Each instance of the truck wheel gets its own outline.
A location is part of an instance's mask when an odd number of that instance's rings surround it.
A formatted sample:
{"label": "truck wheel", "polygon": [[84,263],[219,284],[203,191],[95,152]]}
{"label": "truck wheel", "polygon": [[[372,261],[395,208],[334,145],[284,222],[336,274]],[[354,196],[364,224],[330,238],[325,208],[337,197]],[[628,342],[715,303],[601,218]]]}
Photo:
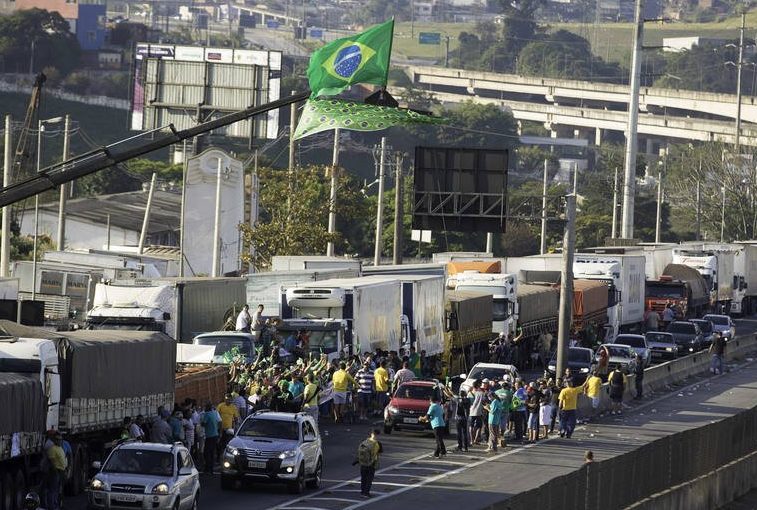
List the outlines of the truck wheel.
{"label": "truck wheel", "polygon": [[87,457],[86,450],[83,446],[77,445],[74,452],[72,462],[71,477],[69,481],[66,485],[68,494],[72,496],[77,496],[83,491],[87,481],[88,475]]}

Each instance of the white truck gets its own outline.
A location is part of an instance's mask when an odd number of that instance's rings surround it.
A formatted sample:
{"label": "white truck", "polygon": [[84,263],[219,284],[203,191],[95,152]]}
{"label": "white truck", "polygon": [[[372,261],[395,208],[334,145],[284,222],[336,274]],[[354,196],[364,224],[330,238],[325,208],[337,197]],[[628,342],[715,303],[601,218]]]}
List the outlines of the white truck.
{"label": "white truck", "polygon": [[54,429],[60,432],[71,447],[66,483],[69,492],[79,494],[88,482],[91,461],[100,460],[107,444],[117,439],[124,417],[142,415],[148,420],[157,414],[159,406],[171,410],[174,402],[175,342],[167,335],[157,332],[111,331],[83,331],[60,333],[22,326],[8,321],[0,321],[0,404],[3,410],[0,414],[0,505],[1,510],[19,510],[18,503],[29,490],[41,482],[40,460],[44,450],[44,431]]}
{"label": "white truck", "polygon": [[697,245],[688,246],[684,245],[673,250],[673,263],[686,265],[695,269],[702,275],[706,282],[710,295],[710,308],[717,313],[729,313],[733,298],[734,290],[738,288],[738,279],[735,275],[735,250],[722,246],[723,250],[716,246],[704,246],[700,249]]}
{"label": "white truck", "polygon": [[294,271],[333,270],[337,269],[346,270],[357,273],[356,276],[361,276],[361,272],[362,262],[358,259],[353,259],[341,257],[333,257],[308,255],[306,256],[272,256],[271,271]]}
{"label": "white truck", "polygon": [[731,306],[731,313],[746,316],[751,315],[757,308],[757,241],[741,241],[733,244],[736,250],[734,265],[735,274],[738,278]]}
{"label": "white truck", "polygon": [[398,351],[401,346],[402,335],[401,282],[395,279],[351,278],[314,282],[287,288],[282,291],[281,311],[282,323],[277,326],[277,332],[283,338],[303,330],[308,334],[310,351],[314,353],[326,353],[330,359],[338,358],[342,353],[348,355],[377,349]]}
{"label": "white truck", "polygon": [[482,273],[467,271],[456,275],[454,281],[454,291],[473,291],[487,293],[493,296],[492,331],[497,334],[502,333],[507,334],[515,331],[517,319],[517,279],[515,275],[511,274]]}
{"label": "white truck", "polygon": [[263,316],[279,316],[281,312],[280,308],[282,287],[291,287],[314,281],[320,281],[339,278],[351,278],[360,276],[360,268],[347,267],[343,268],[312,269],[300,270],[278,270],[248,274],[246,278],[246,298],[252,312],[260,304],[264,305]]}
{"label": "white truck", "polygon": [[233,320],[246,302],[245,278],[197,278],[153,280],[151,286],[123,286],[96,284],[92,310],[87,313],[86,329],[110,330],[115,329],[161,331],[183,343],[191,343],[196,334],[223,329],[225,321]]}

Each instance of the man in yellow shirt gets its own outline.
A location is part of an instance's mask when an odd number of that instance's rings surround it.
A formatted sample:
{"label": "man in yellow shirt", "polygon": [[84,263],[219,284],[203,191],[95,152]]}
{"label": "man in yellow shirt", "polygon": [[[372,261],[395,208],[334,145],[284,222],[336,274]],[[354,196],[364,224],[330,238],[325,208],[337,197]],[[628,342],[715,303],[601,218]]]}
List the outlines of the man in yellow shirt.
{"label": "man in yellow shirt", "polygon": [[601,401],[602,380],[598,375],[596,371],[593,371],[590,377],[585,382],[583,386],[584,392],[587,397],[591,399],[592,407],[592,418],[596,417]]}
{"label": "man in yellow shirt", "polygon": [[354,378],[346,371],[346,362],[340,362],[339,370],[335,371],[332,377],[333,389],[334,415],[336,424],[342,420],[342,413],[344,406],[347,402],[347,396],[348,384],[356,385]]}
{"label": "man in yellow shirt", "polygon": [[583,387],[574,387],[572,379],[570,377],[567,381],[567,387],[562,389],[558,397],[560,413],[560,437],[572,438],[571,437],[576,425],[576,413],[578,396],[583,393]]}
{"label": "man in yellow shirt", "polygon": [[380,410],[383,411],[388,402],[389,380],[389,374],[386,368],[387,364],[386,360],[382,360],[379,367],[374,372],[375,388],[377,396],[377,402]]}
{"label": "man in yellow shirt", "polygon": [[316,423],[318,423],[319,413],[319,386],[313,382],[313,376],[310,374],[305,374],[305,388],[303,394],[303,410],[309,413],[313,418]]}
{"label": "man in yellow shirt", "polygon": [[234,430],[238,424],[240,419],[240,415],[239,410],[233,402],[232,395],[226,393],[224,402],[220,403],[216,408],[221,418],[221,427],[222,431],[219,451],[223,452],[226,446],[233,436]]}
{"label": "man in yellow shirt", "polygon": [[46,455],[48,460],[49,468],[45,480],[45,493],[46,503],[45,508],[52,510],[60,510],[60,504],[61,482],[67,467],[67,460],[62,445],[62,436],[57,432],[53,437],[53,444],[47,448]]}

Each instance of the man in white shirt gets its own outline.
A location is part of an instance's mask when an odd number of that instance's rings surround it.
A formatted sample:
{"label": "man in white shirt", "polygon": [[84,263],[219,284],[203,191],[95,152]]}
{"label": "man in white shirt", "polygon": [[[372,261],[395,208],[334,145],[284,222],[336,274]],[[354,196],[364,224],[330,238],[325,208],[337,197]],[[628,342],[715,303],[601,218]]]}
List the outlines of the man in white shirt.
{"label": "man in white shirt", "polygon": [[236,319],[236,323],[235,330],[243,332],[250,333],[251,329],[252,319],[249,312],[249,305],[245,304],[243,308],[238,315]]}
{"label": "man in white shirt", "polygon": [[415,373],[409,369],[409,365],[408,361],[404,361],[400,370],[395,374],[393,379],[394,389],[400,386],[402,383],[411,381],[415,379]]}
{"label": "man in white shirt", "polygon": [[252,319],[252,329],[258,331],[262,329],[264,322],[262,319],[264,308],[263,304],[258,304],[257,311],[253,314]]}

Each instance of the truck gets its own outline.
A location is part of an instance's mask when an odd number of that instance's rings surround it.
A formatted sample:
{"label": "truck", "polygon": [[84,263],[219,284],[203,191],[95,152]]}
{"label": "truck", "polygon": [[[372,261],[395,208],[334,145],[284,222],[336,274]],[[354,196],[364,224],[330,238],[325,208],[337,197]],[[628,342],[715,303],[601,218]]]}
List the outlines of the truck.
{"label": "truck", "polygon": [[467,270],[450,278],[451,281],[454,277],[454,289],[464,291],[478,291],[490,293],[493,297],[492,324],[492,331],[497,334],[502,333],[506,335],[514,331],[518,312],[517,307],[518,302],[516,297],[518,284],[516,277],[511,274],[480,273]]}
{"label": "truck", "polygon": [[521,283],[518,286],[517,300],[518,304],[518,325],[524,338],[534,337],[544,333],[550,333],[558,330],[559,305],[560,297],[559,286],[552,284]]}
{"label": "truck", "polygon": [[412,345],[418,352],[425,351],[428,356],[442,354],[444,347],[444,317],[445,281],[443,276],[400,274],[402,275],[380,277],[376,276],[371,278],[387,280],[397,279],[401,285],[401,303],[402,347],[409,349]]}
{"label": "truck", "polygon": [[308,336],[310,352],[327,354],[330,359],[340,358],[340,354],[350,355],[377,349],[398,351],[401,346],[402,333],[401,282],[395,279],[351,278],[312,282],[282,289],[281,302],[281,321],[275,329],[282,339],[304,330]]}
{"label": "truck", "polygon": [[96,285],[92,308],[87,314],[85,329],[99,330],[122,329],[164,332],[179,342],[190,343],[196,334],[223,329],[226,323],[232,324],[236,316],[246,302],[245,278],[207,278],[197,277],[153,280],[152,285],[138,286]]}
{"label": "truck", "polygon": [[468,272],[470,273],[491,274],[501,274],[501,261],[493,259],[491,260],[482,260],[454,261],[448,262],[446,270],[447,274],[447,288],[454,289],[458,275]]}
{"label": "truck", "polygon": [[701,317],[709,309],[709,293],[706,282],[700,273],[693,268],[682,264],[668,264],[658,279],[648,279],[646,283],[645,298],[646,308],[654,311],[661,315],[668,303],[680,306],[685,318],[694,318]]}
{"label": "truck", "polygon": [[715,246],[710,249],[706,247],[701,248],[695,246],[684,246],[673,250],[673,263],[686,265],[697,270],[705,280],[708,291],[710,303],[710,309],[717,313],[729,313],[731,304],[733,299],[734,289],[738,289],[738,277],[736,277],[734,268],[735,262],[735,251],[730,249],[719,249]]}
{"label": "truck", "polygon": [[732,245],[736,251],[734,263],[734,271],[738,281],[735,286],[733,299],[731,305],[731,313],[739,315],[748,316],[752,314],[757,308],[757,241],[739,241]]}
{"label": "truck", "polygon": [[573,284],[572,323],[572,328],[578,331],[584,330],[588,328],[592,325],[599,327],[605,324],[608,320],[607,313],[608,296],[607,285],[603,282],[594,280],[578,279],[574,279]]}
{"label": "truck", "polygon": [[357,274],[355,275],[360,277],[362,264],[360,260],[340,257],[333,257],[308,255],[306,256],[272,256],[271,271],[306,271],[334,269],[349,270]]}
{"label": "truck", "polygon": [[280,308],[282,287],[290,287],[309,282],[340,278],[360,277],[360,268],[339,268],[271,271],[248,274],[246,278],[246,300],[252,310],[259,304],[264,304],[264,316],[279,316],[281,312]]}
{"label": "truck", "polygon": [[159,407],[171,409],[174,403],[174,374],[176,349],[174,340],[161,332],[125,331],[80,331],[60,333],[22,326],[8,321],[0,321],[0,330],[4,336],[0,342],[0,373],[7,384],[14,386],[14,392],[3,391],[0,396],[4,411],[0,420],[0,471],[5,510],[14,510],[7,501],[20,498],[41,480],[40,461],[44,451],[41,433],[53,429],[60,432],[72,448],[65,482],[69,493],[79,494],[89,479],[90,461],[100,459],[107,446],[119,437],[124,417],[141,415],[148,419],[156,414]]}
{"label": "truck", "polygon": [[442,357],[443,375],[455,375],[468,372],[475,363],[482,360],[487,362],[489,353],[489,342],[491,338],[492,308],[492,294],[469,291],[448,291],[445,300],[445,316],[444,351]]}

